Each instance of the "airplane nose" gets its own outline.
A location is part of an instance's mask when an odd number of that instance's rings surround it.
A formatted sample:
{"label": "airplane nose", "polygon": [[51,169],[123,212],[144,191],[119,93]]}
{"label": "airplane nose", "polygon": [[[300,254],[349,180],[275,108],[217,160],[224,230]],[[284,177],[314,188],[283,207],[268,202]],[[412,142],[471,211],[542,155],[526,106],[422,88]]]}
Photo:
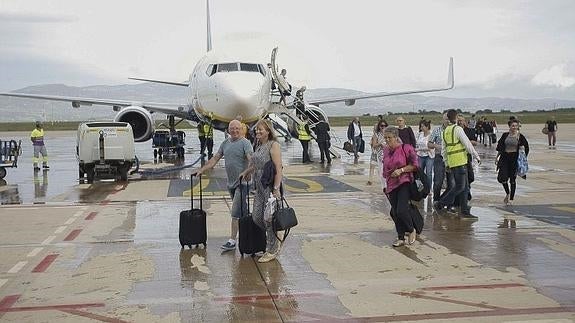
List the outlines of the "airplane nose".
{"label": "airplane nose", "polygon": [[250,77],[252,75],[229,75],[226,79],[221,82],[218,90],[221,103],[227,104],[227,109],[232,112],[233,116],[241,115],[245,117],[251,116],[255,108],[261,106],[262,88],[262,83],[259,79]]}

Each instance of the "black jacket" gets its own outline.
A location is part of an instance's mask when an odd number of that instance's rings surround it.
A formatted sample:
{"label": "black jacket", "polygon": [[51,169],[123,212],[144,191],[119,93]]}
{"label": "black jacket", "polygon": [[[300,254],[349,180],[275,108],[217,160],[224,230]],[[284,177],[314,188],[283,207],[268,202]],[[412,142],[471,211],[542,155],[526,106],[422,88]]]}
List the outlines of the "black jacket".
{"label": "black jacket", "polygon": [[[354,127],[353,122],[351,122],[348,127],[347,134],[348,140],[352,141],[356,136],[358,135],[354,134]],[[362,123],[358,122],[358,126],[360,130],[359,137],[362,138],[362,133],[361,124]]]}
{"label": "black jacket", "polygon": [[329,133],[330,129],[329,125],[326,121],[321,121],[315,125],[314,129],[313,129],[316,135],[316,140],[317,142],[324,141],[329,141],[330,139]]}

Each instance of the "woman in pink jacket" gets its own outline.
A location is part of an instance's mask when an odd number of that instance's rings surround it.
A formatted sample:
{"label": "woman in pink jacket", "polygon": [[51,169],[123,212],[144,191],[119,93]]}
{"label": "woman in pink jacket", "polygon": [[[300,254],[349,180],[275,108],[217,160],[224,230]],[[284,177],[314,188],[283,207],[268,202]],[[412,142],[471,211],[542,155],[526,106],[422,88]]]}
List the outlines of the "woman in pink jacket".
{"label": "woman in pink jacket", "polygon": [[397,242],[393,243],[394,248],[405,245],[405,235],[409,234],[408,244],[415,242],[416,236],[416,231],[411,217],[409,213],[409,186],[413,179],[413,172],[418,169],[418,158],[413,146],[402,144],[398,136],[398,130],[394,127],[387,127],[384,131],[384,136],[387,146],[384,150],[383,159],[383,175],[387,183],[385,193],[388,197],[391,204],[391,212],[395,225],[398,236]]}

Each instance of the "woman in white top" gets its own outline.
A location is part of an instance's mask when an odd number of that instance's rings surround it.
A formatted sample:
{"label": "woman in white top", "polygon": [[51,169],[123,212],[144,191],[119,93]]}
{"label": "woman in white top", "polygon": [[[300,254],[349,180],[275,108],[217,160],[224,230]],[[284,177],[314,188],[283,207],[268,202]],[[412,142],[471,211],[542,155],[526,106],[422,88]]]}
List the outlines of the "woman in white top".
{"label": "woman in white top", "polygon": [[431,124],[430,120],[423,120],[421,123],[421,132],[418,133],[416,140],[416,152],[418,156],[419,167],[423,169],[428,178],[428,183],[432,182],[433,167],[435,154],[435,150],[428,148],[428,143],[430,135]]}
{"label": "woman in white top", "polygon": [[374,171],[377,166],[379,176],[383,186],[386,183],[382,176],[382,170],[383,172],[382,163],[382,152],[386,144],[383,134],[384,130],[388,125],[386,121],[382,119],[377,124],[373,134],[370,142],[372,150],[370,162],[370,166],[369,179],[366,185],[372,185],[372,179]]}

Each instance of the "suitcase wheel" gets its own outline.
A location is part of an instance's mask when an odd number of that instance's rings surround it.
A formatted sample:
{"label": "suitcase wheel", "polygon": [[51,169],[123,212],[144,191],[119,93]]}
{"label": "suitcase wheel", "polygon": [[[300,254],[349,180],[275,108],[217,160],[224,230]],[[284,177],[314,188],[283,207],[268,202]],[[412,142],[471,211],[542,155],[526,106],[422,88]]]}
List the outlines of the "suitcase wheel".
{"label": "suitcase wheel", "polygon": [[208,248],[207,247],[206,243],[203,243],[204,249]]}
{"label": "suitcase wheel", "polygon": [[181,244],[181,248],[184,249],[185,249],[185,245],[183,244]]}
{"label": "suitcase wheel", "polygon": [[188,245],[188,248],[191,249],[192,249],[192,245]]}

